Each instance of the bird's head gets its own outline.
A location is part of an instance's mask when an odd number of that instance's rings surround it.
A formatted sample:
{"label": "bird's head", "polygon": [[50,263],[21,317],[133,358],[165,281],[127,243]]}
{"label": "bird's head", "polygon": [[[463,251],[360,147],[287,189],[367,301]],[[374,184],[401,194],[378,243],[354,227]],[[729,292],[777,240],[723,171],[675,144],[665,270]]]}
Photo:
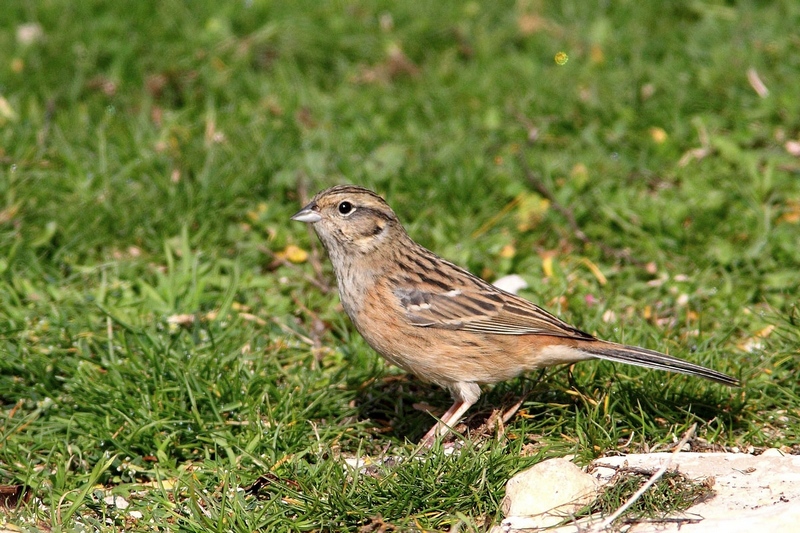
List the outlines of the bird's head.
{"label": "bird's head", "polygon": [[383,244],[405,235],[405,231],[391,208],[380,196],[365,188],[349,185],[339,185],[320,192],[304,207],[293,216],[292,220],[310,223],[333,260],[340,254],[367,254],[375,250]]}

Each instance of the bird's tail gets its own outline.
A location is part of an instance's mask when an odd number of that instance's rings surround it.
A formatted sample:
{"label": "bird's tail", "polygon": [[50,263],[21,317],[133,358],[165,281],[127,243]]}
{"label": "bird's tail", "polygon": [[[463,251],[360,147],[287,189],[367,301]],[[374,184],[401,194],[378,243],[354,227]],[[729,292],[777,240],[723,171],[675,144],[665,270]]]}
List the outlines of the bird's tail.
{"label": "bird's tail", "polygon": [[741,382],[737,379],[717,371],[648,349],[601,341],[582,343],[579,349],[601,359],[644,367],[697,376],[728,386],[739,386]]}

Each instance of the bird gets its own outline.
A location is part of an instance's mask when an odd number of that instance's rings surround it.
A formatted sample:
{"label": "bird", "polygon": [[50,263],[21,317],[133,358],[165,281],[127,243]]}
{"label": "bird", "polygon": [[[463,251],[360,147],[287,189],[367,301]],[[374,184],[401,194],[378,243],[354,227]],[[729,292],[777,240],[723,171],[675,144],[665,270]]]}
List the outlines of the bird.
{"label": "bird", "polygon": [[343,309],[366,342],[389,362],[427,382],[443,387],[451,393],[453,404],[422,439],[421,444],[429,447],[439,438],[447,434],[481,395],[481,386],[504,381],[537,369],[587,360],[598,359],[696,376],[729,386],[739,386],[739,380],[720,372],[649,349],[602,340],[565,322],[534,303],[499,288],[431,252],[411,238],[388,203],[374,191],[355,185],[337,185],[320,192],[290,219],[311,225],[326,251],[333,268]]}

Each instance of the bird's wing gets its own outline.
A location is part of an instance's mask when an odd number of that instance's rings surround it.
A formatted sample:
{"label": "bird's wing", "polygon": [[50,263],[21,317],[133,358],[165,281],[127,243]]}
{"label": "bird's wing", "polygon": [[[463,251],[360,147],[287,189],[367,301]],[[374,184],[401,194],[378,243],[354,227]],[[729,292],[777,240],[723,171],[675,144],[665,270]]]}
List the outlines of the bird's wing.
{"label": "bird's wing", "polygon": [[415,286],[395,287],[393,291],[408,319],[414,326],[437,328],[503,335],[514,335],[537,334],[590,340],[594,337],[569,325],[533,303],[488,285],[484,287],[474,287],[448,290],[430,286]]}

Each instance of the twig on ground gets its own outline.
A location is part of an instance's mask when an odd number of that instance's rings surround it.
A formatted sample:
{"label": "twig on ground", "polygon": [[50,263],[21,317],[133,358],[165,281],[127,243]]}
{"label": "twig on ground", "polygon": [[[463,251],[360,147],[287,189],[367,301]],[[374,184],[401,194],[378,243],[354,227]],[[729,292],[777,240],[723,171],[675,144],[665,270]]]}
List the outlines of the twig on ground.
{"label": "twig on ground", "polygon": [[314,349],[314,340],[303,334],[293,329],[289,326],[281,321],[276,317],[272,317],[270,321],[275,324],[285,333],[296,338],[305,344],[306,344]]}
{"label": "twig on ground", "polygon": [[528,394],[527,393],[521,397],[520,400],[513,405],[507,410],[503,413],[501,417],[496,421],[497,433],[498,438],[503,436],[505,432],[505,427],[508,422],[518,411],[523,403],[527,399]]}
{"label": "twig on ground", "polygon": [[332,287],[323,281],[314,277],[305,274],[302,268],[286,259],[278,256],[277,254],[265,246],[261,245],[258,246],[258,250],[271,258],[272,262],[269,267],[270,270],[274,268],[278,265],[290,267],[300,273],[305,280],[319,289],[326,294],[332,291]]}
{"label": "twig on ground", "polygon": [[519,155],[519,161],[528,182],[537,192],[550,202],[550,206],[565,218],[569,226],[574,237],[586,245],[595,246],[600,249],[604,255],[617,259],[622,259],[637,264],[645,264],[632,258],[629,250],[622,250],[607,245],[600,241],[595,241],[589,238],[579,225],[573,211],[560,203],[544,183],[530,167],[527,162],[524,151],[521,151]]}
{"label": "twig on ground", "polygon": [[475,434],[479,440],[485,437],[489,437],[494,433],[498,439],[503,436],[505,432],[505,426],[508,422],[518,411],[523,403],[529,397],[527,392],[513,405],[504,412],[500,409],[494,409],[490,415],[486,419],[476,431]]}
{"label": "twig on ground", "polygon": [[572,210],[560,204],[553,194],[533,171],[528,164],[524,152],[520,152],[519,156],[519,160],[527,179],[528,183],[541,195],[549,201],[553,208],[563,216],[567,221],[575,237],[585,244],[593,244],[591,240],[580,227]]}
{"label": "twig on ground", "polygon": [[516,414],[523,403],[527,398],[528,394],[524,394],[520,399],[520,400],[505,412],[500,420],[505,424]]}
{"label": "twig on ground", "polygon": [[682,449],[687,442],[693,437],[697,427],[697,423],[694,423],[689,429],[678,443],[673,452],[666,461],[637,492],[633,495],[616,511],[602,522],[590,530],[591,533],[599,533],[606,530],[652,486],[659,480],[670,467],[675,457]]}

